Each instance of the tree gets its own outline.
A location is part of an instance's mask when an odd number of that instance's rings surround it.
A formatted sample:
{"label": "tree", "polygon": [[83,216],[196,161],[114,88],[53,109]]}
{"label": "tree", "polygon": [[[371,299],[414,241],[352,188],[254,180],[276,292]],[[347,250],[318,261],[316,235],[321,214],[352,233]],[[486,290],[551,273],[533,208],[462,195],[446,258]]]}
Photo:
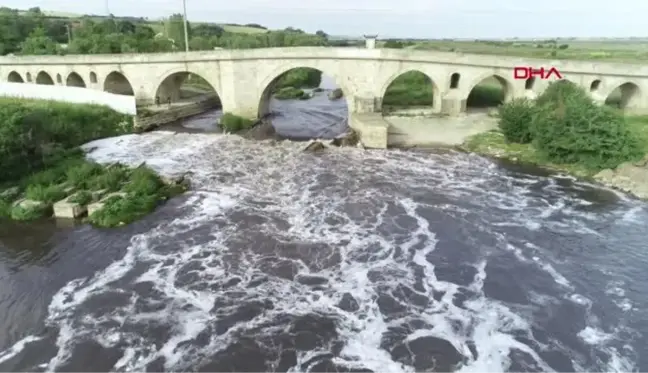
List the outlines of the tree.
{"label": "tree", "polygon": [[315,34],[318,36],[319,36],[325,39],[329,39],[328,38],[329,35],[323,31],[321,30],[317,30]]}
{"label": "tree", "polygon": [[36,28],[25,40],[21,46],[21,53],[25,55],[47,55],[56,54],[58,50],[58,44],[52,40],[49,36],[47,36],[43,28]]}
{"label": "tree", "polygon": [[[180,14],[173,14],[166,20],[165,25],[165,35],[169,38],[173,40],[177,48],[184,50],[185,48],[184,21],[184,17]],[[191,35],[191,29],[189,24],[187,24],[187,32],[190,37]]]}

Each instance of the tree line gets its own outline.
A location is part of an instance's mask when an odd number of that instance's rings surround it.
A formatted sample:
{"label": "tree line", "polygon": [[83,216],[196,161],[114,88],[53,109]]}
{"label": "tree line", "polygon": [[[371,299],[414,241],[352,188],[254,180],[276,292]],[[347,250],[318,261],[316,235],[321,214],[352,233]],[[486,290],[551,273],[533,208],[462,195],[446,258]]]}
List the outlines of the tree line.
{"label": "tree line", "polygon": [[[0,7],[0,55],[45,55],[168,52],[185,49],[183,18],[181,14],[173,14],[163,21],[151,22],[137,17],[87,16],[76,18],[49,17],[38,8],[33,8],[26,11]],[[354,43],[345,41],[329,40],[328,35],[322,31],[312,34],[290,27],[283,30],[272,30],[256,33],[239,33],[227,32],[223,27],[214,24],[188,23],[189,46],[190,50],[211,50],[216,48],[237,49],[302,46],[346,46]],[[252,24],[250,25],[262,30],[263,26]]]}

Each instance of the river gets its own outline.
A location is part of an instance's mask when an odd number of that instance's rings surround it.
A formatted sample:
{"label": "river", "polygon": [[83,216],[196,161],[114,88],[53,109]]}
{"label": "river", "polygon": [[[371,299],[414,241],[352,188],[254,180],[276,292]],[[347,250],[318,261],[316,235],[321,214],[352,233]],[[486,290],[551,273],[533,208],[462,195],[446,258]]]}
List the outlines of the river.
{"label": "river", "polygon": [[[86,226],[58,227],[52,222],[0,225],[0,371],[374,371],[378,372],[451,371],[648,371],[648,313],[648,263],[648,205],[620,194],[568,178],[453,151],[377,150],[338,148],[319,153],[304,153],[299,142],[253,142],[225,134],[156,132],[101,140],[88,145],[92,159],[137,164],[143,161],[170,176],[191,170],[192,191],[167,203],[142,221],[110,231]],[[309,115],[298,105],[293,126]],[[291,118],[289,102],[280,118]],[[332,102],[328,114],[336,112],[341,104]]]}

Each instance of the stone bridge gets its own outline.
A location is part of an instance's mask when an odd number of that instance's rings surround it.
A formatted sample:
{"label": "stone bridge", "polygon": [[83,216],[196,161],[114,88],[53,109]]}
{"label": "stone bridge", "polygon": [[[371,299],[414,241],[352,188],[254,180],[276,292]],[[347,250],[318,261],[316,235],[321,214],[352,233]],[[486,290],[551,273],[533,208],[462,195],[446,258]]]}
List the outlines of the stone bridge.
{"label": "stone bridge", "polygon": [[556,68],[564,78],[584,87],[597,102],[603,103],[612,92],[617,92],[621,107],[632,113],[648,113],[648,66],[616,63],[534,59],[515,57],[394,49],[337,48],[319,47],[299,47],[243,50],[223,50],[150,54],[91,55],[0,57],[0,81],[75,86],[134,96],[138,106],[151,105],[158,96],[163,102],[170,98],[176,101],[180,96],[180,87],[190,74],[201,76],[213,87],[220,99],[224,111],[250,118],[256,118],[268,113],[272,86],[282,74],[293,68],[306,67],[317,69],[333,78],[344,93],[348,108],[351,126],[358,130],[366,143],[376,142],[376,147],[385,147],[387,132],[374,113],[382,112],[382,100],[389,85],[402,74],[411,71],[420,71],[431,79],[434,91],[433,105],[427,112],[455,115],[465,111],[467,98],[473,88],[485,79],[493,77],[503,86],[505,101],[520,97],[535,97],[547,87],[550,81],[538,78],[514,79],[514,66]]}
{"label": "stone bridge", "polygon": [[596,101],[603,102],[615,89],[620,89],[622,107],[631,112],[648,113],[648,65],[635,65],[614,63],[531,59],[514,57],[390,49],[300,47],[244,50],[218,50],[202,52],[150,54],[40,56],[0,57],[0,81],[76,86],[135,96],[138,105],[152,104],[157,95],[163,100],[179,97],[180,86],[190,73],[199,75],[211,84],[221,99],[224,111],[248,117],[256,117],[268,111],[271,86],[281,75],[292,68],[303,67],[315,68],[334,78],[344,92],[350,114],[380,112],[382,99],[390,83],[403,73],[414,70],[425,73],[433,82],[434,96],[433,112],[453,115],[465,110],[467,97],[473,88],[486,78],[495,77],[503,86],[506,100],[518,97],[534,97],[545,89],[549,81],[540,79],[514,80],[513,68],[517,66],[556,68],[567,79],[585,88]]}

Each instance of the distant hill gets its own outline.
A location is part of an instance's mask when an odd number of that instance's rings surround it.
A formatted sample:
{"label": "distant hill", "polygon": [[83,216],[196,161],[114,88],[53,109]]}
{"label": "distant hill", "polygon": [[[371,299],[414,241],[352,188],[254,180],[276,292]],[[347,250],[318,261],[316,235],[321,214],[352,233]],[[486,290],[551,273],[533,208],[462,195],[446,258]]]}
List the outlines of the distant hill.
{"label": "distant hill", "polygon": [[[243,33],[247,34],[258,33],[264,33],[268,31],[268,28],[258,24],[247,24],[243,25],[231,23],[196,22],[189,21],[193,24],[203,24],[216,25],[222,27],[226,32],[235,33]],[[54,19],[77,19],[87,17],[98,20],[104,19],[110,17],[106,15],[85,14],[66,12],[42,10],[42,12],[46,17]],[[134,22],[140,22],[145,23],[152,27],[157,33],[162,27],[163,19],[151,19],[144,17],[120,16],[113,16],[114,18]],[[26,10],[20,11],[25,13],[28,11]]]}

